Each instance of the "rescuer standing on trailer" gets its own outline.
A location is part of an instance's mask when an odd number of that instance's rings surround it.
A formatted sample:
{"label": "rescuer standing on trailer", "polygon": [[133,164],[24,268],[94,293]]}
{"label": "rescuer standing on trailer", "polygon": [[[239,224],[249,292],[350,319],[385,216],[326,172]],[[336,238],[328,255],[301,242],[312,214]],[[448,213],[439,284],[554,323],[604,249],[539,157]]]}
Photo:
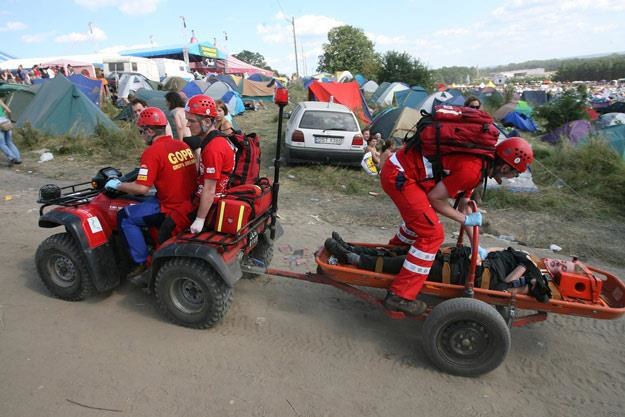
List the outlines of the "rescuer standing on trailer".
{"label": "rescuer standing on trailer", "polygon": [[146,263],[149,255],[142,228],[148,226],[160,227],[167,218],[170,223],[167,236],[159,236],[166,240],[174,230],[182,230],[190,224],[189,216],[193,209],[192,200],[197,172],[195,158],[192,151],[184,142],[175,140],[170,135],[166,135],[167,118],[159,108],[147,107],[138,116],[137,123],[140,133],[148,146],[142,154],[137,179],[129,184],[116,179],[111,179],[106,183],[105,188],[131,194],[146,195],[154,185],[158,194],[138,204],[128,206],[119,212],[119,223],[120,229],[128,244],[131,257],[135,265],[127,278],[139,277],[146,269]]}
{"label": "rescuer standing on trailer", "polygon": [[199,197],[199,205],[196,217],[190,228],[192,233],[200,233],[204,227],[206,218],[213,203],[216,194],[224,192],[228,185],[229,179],[235,167],[235,152],[234,147],[221,131],[215,129],[215,119],[217,112],[215,102],[211,97],[204,95],[197,95],[189,99],[185,109],[188,126],[192,135],[201,138],[198,184],[197,193]]}
{"label": "rescuer standing on trailer", "polygon": [[[396,152],[386,161],[381,173],[381,183],[384,190],[394,202],[402,216],[403,222],[396,235],[390,240],[389,245],[405,245],[410,247],[402,268],[393,281],[384,302],[387,309],[418,315],[424,312],[427,305],[416,298],[428,276],[437,252],[444,240],[444,230],[436,213],[438,213],[466,226],[479,226],[483,223],[481,213],[468,213],[467,203],[473,191],[481,182],[484,160],[479,156],[459,153],[441,156],[441,161],[445,176],[437,183],[432,176],[432,166],[417,148],[407,145]],[[495,158],[487,168],[486,175],[501,184],[502,178],[513,178],[524,172],[533,160],[533,153],[529,144],[522,138],[514,137],[498,143],[495,150]],[[462,197],[458,211],[448,203],[448,198],[455,198],[462,194],[467,197]],[[480,257],[484,258],[486,250],[479,248]]]}

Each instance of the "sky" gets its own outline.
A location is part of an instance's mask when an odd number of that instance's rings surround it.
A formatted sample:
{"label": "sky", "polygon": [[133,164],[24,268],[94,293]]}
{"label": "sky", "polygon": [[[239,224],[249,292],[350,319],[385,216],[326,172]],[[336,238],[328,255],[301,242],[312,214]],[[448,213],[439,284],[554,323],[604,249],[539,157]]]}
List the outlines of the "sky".
{"label": "sky", "polygon": [[116,52],[124,49],[179,44],[190,40],[192,29],[200,41],[216,41],[217,47],[232,55],[245,49],[262,54],[269,65],[283,73],[292,74],[296,69],[291,18],[295,23],[300,75],[316,74],[318,59],[329,30],[334,27],[347,24],[362,29],[373,42],[375,50],[381,53],[391,50],[409,53],[432,69],[444,66],[475,66],[484,67],[536,59],[560,58],[625,51],[625,0],[481,0],[477,1],[429,0],[338,1],[248,0],[213,2],[174,0],[0,0],[0,51],[21,58]]}

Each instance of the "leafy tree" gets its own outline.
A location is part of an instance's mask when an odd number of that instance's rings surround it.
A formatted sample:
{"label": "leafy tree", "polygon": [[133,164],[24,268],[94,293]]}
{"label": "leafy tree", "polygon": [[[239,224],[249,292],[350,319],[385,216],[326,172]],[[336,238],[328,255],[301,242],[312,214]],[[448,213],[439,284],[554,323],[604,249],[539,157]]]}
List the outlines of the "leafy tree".
{"label": "leafy tree", "polygon": [[476,67],[471,67],[454,66],[450,67],[443,67],[432,71],[434,82],[448,84],[467,84],[477,79],[478,72]]}
{"label": "leafy tree", "polygon": [[374,78],[376,73],[378,57],[374,50],[374,46],[373,41],[369,40],[362,29],[347,25],[332,28],[328,33],[328,43],[323,43],[323,54],[319,56],[318,66],[317,71],[333,72],[347,70],[353,73],[361,73],[367,78]]}
{"label": "leafy tree", "polygon": [[546,130],[552,131],[569,122],[582,119],[588,119],[588,115],[586,111],[585,97],[573,88],[565,92],[558,98],[546,104],[535,109],[534,116],[538,119],[544,122]]}
{"label": "leafy tree", "polygon": [[405,52],[400,53],[396,51],[388,51],[382,56],[380,69],[378,73],[378,80],[380,83],[386,81],[390,82],[399,81],[412,85],[419,85],[429,90],[433,85],[433,80],[432,75],[428,68],[417,59]]}
{"label": "leafy tree", "polygon": [[256,52],[252,52],[247,50],[243,50],[237,54],[232,55],[238,59],[249,64],[262,68],[266,68],[267,64],[262,54]]}

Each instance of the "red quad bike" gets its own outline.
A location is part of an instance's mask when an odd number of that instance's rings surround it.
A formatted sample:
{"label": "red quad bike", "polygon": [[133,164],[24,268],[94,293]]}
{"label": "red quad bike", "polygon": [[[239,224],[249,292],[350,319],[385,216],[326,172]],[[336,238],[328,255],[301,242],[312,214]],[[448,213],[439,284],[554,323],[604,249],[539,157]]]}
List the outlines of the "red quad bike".
{"label": "red quad bike", "polygon": [[[511,344],[510,328],[547,320],[547,313],[573,315],[599,319],[615,319],[625,314],[625,283],[610,273],[584,264],[573,258],[567,271],[555,273],[548,268],[548,259],[535,259],[553,295],[547,302],[539,302],[533,296],[489,289],[483,274],[479,286],[475,286],[477,271],[479,228],[474,226],[470,267],[462,285],[446,282],[444,276],[426,282],[421,292],[430,306],[423,315],[414,317],[385,309],[382,300],[372,293],[361,288],[389,288],[394,275],[363,270],[351,265],[337,265],[330,261],[330,254],[322,247],[315,255],[317,272],[302,273],[268,268],[272,255],[272,246],[276,233],[280,231],[276,218],[283,108],[288,102],[287,90],[277,89],[275,99],[279,106],[278,133],[271,207],[265,212],[260,213],[236,234],[227,235],[212,231],[194,235],[184,233],[170,239],[155,249],[152,259],[149,289],[155,293],[160,309],[174,322],[188,327],[207,328],[219,322],[225,314],[231,301],[233,284],[244,274],[266,274],[333,286],[380,308],[391,319],[409,319],[425,320],[423,327],[423,349],[430,361],[442,371],[461,376],[477,376],[494,370],[504,361]],[[118,209],[133,203],[135,197],[113,195],[100,191],[107,178],[120,175],[115,169],[107,168],[100,171],[94,180],[95,189],[79,184],[60,190],[41,190],[42,214],[39,223],[42,227],[65,226],[67,232],[52,236],[42,243],[37,253],[37,264],[40,276],[48,288],[58,297],[69,300],[79,300],[95,292],[107,291],[117,286],[126,268],[128,255],[119,243],[120,237],[116,230]],[[461,228],[457,246],[462,246],[463,232]],[[354,243],[377,248],[383,244]],[[51,205],[59,206],[45,213],[43,209]],[[477,210],[476,202],[471,202],[471,209]],[[527,310],[527,314],[518,314],[518,310]]]}
{"label": "red quad bike", "polygon": [[[235,204],[235,213],[216,210],[214,226],[196,235],[186,232],[170,238],[159,245],[158,229],[154,227],[144,230],[148,246],[152,249],[149,261],[147,292],[155,294],[159,309],[174,323],[193,328],[208,328],[219,322],[227,312],[231,303],[234,284],[242,277],[253,278],[265,272],[273,257],[273,243],[283,232],[276,218],[280,169],[276,169],[273,185],[266,178],[259,181],[259,195],[232,195]],[[142,201],[146,198],[105,190],[104,185],[111,177],[130,182],[136,179],[137,169],[123,177],[119,170],[109,167],[100,169],[92,181],[60,188],[52,184],[41,187],[39,194],[40,211],[39,226],[46,228],[65,227],[65,232],[50,236],[40,244],[35,257],[38,273],[44,284],[55,297],[70,301],[79,301],[97,293],[107,292],[117,287],[130,270],[131,262],[123,237],[118,229],[118,214],[124,207]],[[280,106],[280,114],[288,101],[288,97]],[[215,206],[222,206],[223,198]]]}

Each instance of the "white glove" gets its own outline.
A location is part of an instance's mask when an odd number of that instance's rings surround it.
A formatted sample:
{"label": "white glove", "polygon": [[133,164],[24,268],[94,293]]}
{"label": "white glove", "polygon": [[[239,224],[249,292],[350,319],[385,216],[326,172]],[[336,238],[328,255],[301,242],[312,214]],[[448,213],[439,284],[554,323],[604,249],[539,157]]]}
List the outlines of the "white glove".
{"label": "white glove", "polygon": [[204,226],[205,220],[205,218],[201,218],[197,217],[190,227],[190,231],[195,234],[200,233],[202,230]]}

